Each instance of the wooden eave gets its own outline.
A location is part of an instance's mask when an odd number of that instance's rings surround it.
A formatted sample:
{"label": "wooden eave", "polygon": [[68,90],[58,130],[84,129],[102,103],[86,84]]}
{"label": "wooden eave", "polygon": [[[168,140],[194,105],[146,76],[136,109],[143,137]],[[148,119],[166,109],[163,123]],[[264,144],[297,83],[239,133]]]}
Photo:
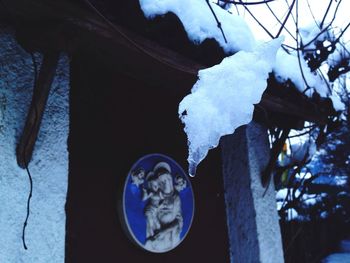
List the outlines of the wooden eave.
{"label": "wooden eave", "polygon": [[[47,49],[60,50],[71,52],[76,52],[82,49],[89,50],[103,56],[110,62],[112,66],[125,72],[135,77],[141,78],[148,82],[169,87],[189,94],[190,89],[197,79],[197,74],[204,66],[158,44],[117,25],[111,23],[86,4],[75,4],[68,1],[30,0],[2,0],[18,32],[18,40],[27,49],[39,51]],[[258,107],[268,111],[288,115],[301,120],[321,124],[326,124],[330,112],[321,108],[310,100],[301,95],[300,99],[303,103],[292,101],[278,96],[265,93]]]}

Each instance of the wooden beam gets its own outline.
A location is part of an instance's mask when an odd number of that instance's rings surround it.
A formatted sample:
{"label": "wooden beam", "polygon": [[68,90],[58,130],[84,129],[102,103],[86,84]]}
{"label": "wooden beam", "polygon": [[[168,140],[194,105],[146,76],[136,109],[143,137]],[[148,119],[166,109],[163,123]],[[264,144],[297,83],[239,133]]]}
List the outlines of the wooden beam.
{"label": "wooden beam", "polygon": [[59,53],[57,52],[45,53],[39,75],[34,88],[30,108],[27,117],[26,121],[16,152],[18,165],[22,168],[26,168],[31,159],[35,144],[36,139],[39,131],[42,118],[47,101],[51,85],[54,78],[59,58]]}
{"label": "wooden beam", "polygon": [[[198,71],[206,67],[173,51],[163,47],[156,43],[134,33],[120,26],[111,23],[92,10],[89,6],[77,5],[68,1],[28,0],[2,0],[6,5],[10,13],[15,17],[22,21],[49,21],[56,20],[66,25],[66,39],[65,43],[73,43],[78,50],[84,48],[103,56],[111,62],[114,67],[127,73],[150,82],[174,88],[182,94],[185,88],[189,94],[189,87],[194,84],[197,79]],[[327,112],[323,112],[318,106],[309,101],[304,100],[302,105],[270,94],[265,94],[258,105],[269,111],[285,114],[299,118],[304,121],[314,122],[320,124],[326,124],[327,120]]]}
{"label": "wooden beam", "polygon": [[290,101],[287,101],[279,97],[265,93],[262,98],[258,105],[267,110],[284,114],[292,116],[296,116],[302,120],[324,125],[327,124],[327,115],[319,111],[316,106],[314,107],[308,107],[307,109],[296,104]]}
{"label": "wooden beam", "polygon": [[[81,33],[86,35],[87,31],[95,37],[97,36],[105,39],[116,45],[113,49],[117,50],[119,46],[123,46],[124,49],[131,50],[136,53],[147,55],[153,62],[159,63],[163,66],[172,68],[185,74],[197,76],[198,70],[205,67],[173,51],[163,47],[156,43],[148,40],[120,26],[111,23],[92,10],[88,6],[84,6],[77,5],[68,1],[26,0],[2,0],[6,5],[8,11],[21,21],[60,21],[66,23],[67,28],[73,26],[85,32],[74,32],[79,34]],[[99,47],[95,45],[96,49]]]}

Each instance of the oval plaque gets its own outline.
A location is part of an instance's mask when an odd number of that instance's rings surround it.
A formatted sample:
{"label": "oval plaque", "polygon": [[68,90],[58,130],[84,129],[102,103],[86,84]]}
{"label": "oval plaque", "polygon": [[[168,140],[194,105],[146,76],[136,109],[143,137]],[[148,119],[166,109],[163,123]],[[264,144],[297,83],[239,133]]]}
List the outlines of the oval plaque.
{"label": "oval plaque", "polygon": [[194,211],[194,197],[192,188],[189,179],[181,167],[171,158],[161,154],[150,154],[139,159],[132,167],[126,179],[122,199],[122,218],[127,234],[137,245],[146,250],[157,253],[162,253],[171,250],[180,244],[188,233],[193,219]]}

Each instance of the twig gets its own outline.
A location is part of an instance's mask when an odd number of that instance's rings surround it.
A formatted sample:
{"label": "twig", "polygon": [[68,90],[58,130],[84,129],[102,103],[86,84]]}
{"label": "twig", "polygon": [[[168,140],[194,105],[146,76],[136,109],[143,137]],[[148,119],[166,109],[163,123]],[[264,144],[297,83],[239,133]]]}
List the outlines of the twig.
{"label": "twig", "polygon": [[296,0],[296,19],[295,23],[296,27],[296,44],[298,49],[297,52],[298,62],[301,74],[303,79],[306,86],[306,88],[303,92],[303,94],[305,94],[307,90],[311,89],[311,88],[308,84],[304,74],[303,68],[302,68],[300,55],[299,50],[299,34],[298,21],[299,17],[298,8],[298,0]]}
{"label": "twig", "polygon": [[264,4],[275,1],[276,0],[268,0],[252,2],[246,2],[230,0],[219,0],[219,2],[230,3],[230,4],[239,5],[245,5],[243,6],[250,5],[257,5]]}
{"label": "twig", "polygon": [[288,244],[288,245],[285,251],[285,254],[287,254],[287,253],[292,246],[295,240],[301,232],[302,228],[303,230],[303,225],[301,225],[293,236],[292,238]]}
{"label": "twig", "polygon": [[294,5],[296,1],[297,0],[293,0],[292,4],[289,8],[289,11],[285,18],[283,23],[282,23],[280,28],[276,36],[276,38],[278,38],[281,32],[285,26],[286,23],[289,18],[289,17],[292,12]]}
{"label": "twig", "polygon": [[319,73],[322,78],[324,82],[325,83],[326,83],[329,94],[333,93],[332,92],[331,86],[330,86],[329,82],[324,75],[324,74],[320,68],[317,69],[318,75]]}
{"label": "twig", "polygon": [[349,27],[350,25],[350,21],[345,28],[341,31],[340,35],[336,38],[335,43],[337,43],[346,31]]}
{"label": "twig", "polygon": [[322,30],[312,39],[307,43],[304,46],[303,44],[303,48],[307,47],[308,46],[312,43],[322,34],[326,31],[328,31],[329,27],[331,26],[334,21],[336,17],[336,15],[338,11],[340,4],[342,0],[339,0],[339,1],[334,12],[333,17],[330,22],[331,23],[328,23],[326,27],[322,29],[322,26],[321,28]]}
{"label": "twig", "polygon": [[[272,38],[270,39],[274,39],[274,36],[268,31],[266,27],[261,24],[261,23],[252,13],[247,7],[248,6],[243,5],[244,8],[252,17],[258,24],[259,26],[263,28],[266,33]],[[241,0],[238,1],[244,4],[245,3]]]}
{"label": "twig", "polygon": [[315,125],[314,126],[310,128],[311,129],[307,131],[296,135],[288,136],[288,139],[299,137],[305,135],[309,133],[318,127]]}
{"label": "twig", "polygon": [[[283,26],[283,27],[290,36],[295,40],[295,38],[293,34],[285,27],[281,21],[276,15],[275,13],[271,8],[267,2],[266,5],[270,12],[278,22],[279,24]],[[286,15],[287,16],[288,16],[289,10],[288,11]],[[279,34],[275,37],[277,38],[279,35]]]}
{"label": "twig", "polygon": [[310,0],[307,0],[307,2],[308,8],[313,19],[316,25],[320,28],[320,24],[319,26],[318,23],[315,17],[313,12],[312,11],[309,1]]}
{"label": "twig", "polygon": [[329,3],[328,8],[327,6],[326,12],[325,12],[322,20],[320,24],[321,29],[322,28],[324,23],[329,11],[332,4],[333,0],[330,0]]}
{"label": "twig", "polygon": [[227,40],[221,25],[221,23],[218,19],[216,15],[209,2],[209,0],[206,0],[206,2],[215,19],[217,23],[217,26],[220,30],[222,34],[225,41],[226,44],[227,42]]}
{"label": "twig", "polygon": [[280,153],[287,138],[290,131],[290,129],[284,129],[282,132],[281,136],[275,141],[271,150],[271,156],[268,164],[262,174],[261,179],[261,180],[263,187],[267,187],[264,193],[264,196],[268,188],[271,177],[272,172],[277,160]]}

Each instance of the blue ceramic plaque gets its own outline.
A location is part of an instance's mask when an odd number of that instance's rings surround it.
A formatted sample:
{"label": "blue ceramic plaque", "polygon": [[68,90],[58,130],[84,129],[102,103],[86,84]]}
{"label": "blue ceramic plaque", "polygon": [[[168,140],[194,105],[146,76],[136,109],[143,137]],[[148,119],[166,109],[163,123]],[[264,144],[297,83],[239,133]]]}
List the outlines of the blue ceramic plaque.
{"label": "blue ceramic plaque", "polygon": [[146,250],[157,253],[162,253],[173,249],[181,243],[189,231],[193,219],[194,211],[194,197],[192,188],[189,179],[181,167],[171,158],[161,154],[150,154],[139,159],[131,168],[125,182],[122,200],[122,215],[126,230],[128,235],[137,245]]}

